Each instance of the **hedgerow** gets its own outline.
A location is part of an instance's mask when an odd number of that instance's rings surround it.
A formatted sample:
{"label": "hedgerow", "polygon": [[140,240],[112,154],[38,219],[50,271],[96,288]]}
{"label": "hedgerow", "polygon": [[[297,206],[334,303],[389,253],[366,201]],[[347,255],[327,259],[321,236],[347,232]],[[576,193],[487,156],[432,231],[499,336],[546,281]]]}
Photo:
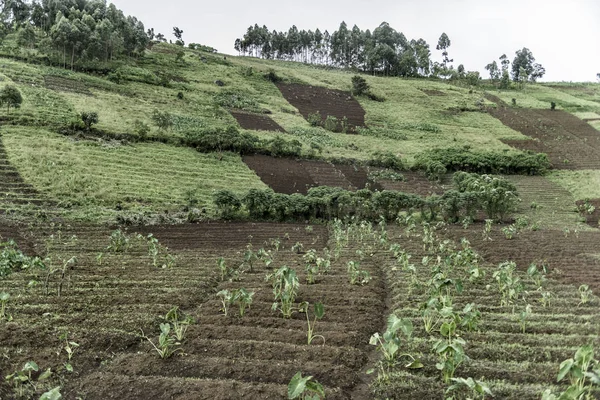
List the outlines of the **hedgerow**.
{"label": "hedgerow", "polygon": [[472,172],[484,174],[544,175],[552,167],[546,154],[527,151],[522,153],[503,153],[491,151],[475,152],[467,148],[428,149],[415,157],[414,169],[424,170],[431,179],[436,179],[447,171],[459,171]]}
{"label": "hedgerow", "polygon": [[478,211],[483,211],[491,219],[502,219],[511,211],[518,200],[516,191],[507,180],[473,174],[465,174],[456,179],[460,190],[450,190],[441,196],[433,195],[426,197],[395,191],[372,191],[364,189],[353,192],[339,188],[324,186],[311,188],[306,195],[274,193],[271,189],[261,190],[253,189],[240,196],[228,190],[221,190],[214,193],[214,203],[220,216],[227,219],[248,217],[259,220],[276,220],[280,221],[317,219],[328,220],[336,218],[342,219],[350,217],[357,217],[361,219],[376,221],[382,217],[388,220],[393,220],[402,212],[420,212],[423,219],[430,221],[435,220],[439,217],[449,222],[456,222],[464,218],[474,219]]}

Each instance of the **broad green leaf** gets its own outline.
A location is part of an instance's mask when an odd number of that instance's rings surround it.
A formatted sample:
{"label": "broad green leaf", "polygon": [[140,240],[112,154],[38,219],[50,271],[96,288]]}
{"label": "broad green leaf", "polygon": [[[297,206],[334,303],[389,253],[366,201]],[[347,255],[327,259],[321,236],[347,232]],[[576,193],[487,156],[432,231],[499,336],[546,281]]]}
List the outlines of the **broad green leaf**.
{"label": "broad green leaf", "polygon": [[42,394],[42,395],[39,400],[58,400],[62,399],[62,396],[60,392],[60,386]]}
{"label": "broad green leaf", "polygon": [[[310,380],[306,382],[306,387],[307,389],[324,397],[325,396],[325,392],[323,387],[320,383],[315,381]],[[312,378],[311,376],[309,379]]]}
{"label": "broad green leaf", "polygon": [[1,294],[0,292],[0,301],[5,302],[9,300],[10,296],[10,294],[6,292],[2,292]]}
{"label": "broad green leaf", "polygon": [[380,337],[379,333],[376,333],[372,335],[369,342],[370,345],[379,345],[379,341]]}
{"label": "broad green leaf", "polygon": [[40,375],[38,378],[38,382],[41,382],[46,380],[52,376],[52,372],[50,368],[49,368],[41,374]]}
{"label": "broad green leaf", "polygon": [[405,365],[406,368],[413,369],[419,369],[425,367],[419,359],[416,359],[414,360],[408,364]]}
{"label": "broad green leaf", "polygon": [[70,363],[66,363],[65,365],[65,369],[69,372],[72,373],[74,371],[73,367]]}
{"label": "broad green leaf", "polygon": [[559,382],[569,373],[572,368],[574,364],[574,360],[572,359],[567,359],[560,364],[559,368],[559,372],[557,378],[557,382]]}
{"label": "broad green leaf", "polygon": [[306,382],[312,378],[312,376],[302,378],[301,372],[297,372],[291,380],[288,385],[288,399],[295,399],[300,397],[304,391],[306,387]]}
{"label": "broad green leaf", "polygon": [[22,369],[22,371],[36,371],[36,373],[39,369],[38,365],[33,361],[28,361],[24,366]]}
{"label": "broad green leaf", "polygon": [[319,302],[314,305],[314,312],[317,319],[322,319],[324,315],[324,307],[322,303],[320,302]]}
{"label": "broad green leaf", "polygon": [[160,323],[160,329],[163,335],[168,335],[171,329],[171,328],[170,324],[166,323],[162,323],[161,325]]}

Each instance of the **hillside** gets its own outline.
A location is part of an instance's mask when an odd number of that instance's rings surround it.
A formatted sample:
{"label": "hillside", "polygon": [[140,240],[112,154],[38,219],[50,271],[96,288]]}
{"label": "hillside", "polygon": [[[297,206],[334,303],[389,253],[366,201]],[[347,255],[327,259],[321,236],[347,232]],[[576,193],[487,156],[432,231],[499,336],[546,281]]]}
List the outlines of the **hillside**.
{"label": "hillside", "polygon": [[[441,399],[452,382],[435,367],[450,357],[431,348],[436,338],[463,346],[468,359],[461,359],[453,376],[486,382],[497,397],[504,399],[539,399],[546,388],[555,393],[566,390],[568,381],[555,382],[559,364],[586,343],[598,349],[598,263],[600,259],[600,84],[554,83],[499,90],[491,83],[362,75],[370,88],[370,95],[352,95],[354,72],[299,63],[227,56],[158,42],[139,57],[101,65],[87,73],[29,62],[8,53],[0,54],[0,88],[13,84],[23,96],[21,108],[0,108],[0,292],[11,293],[0,316],[1,368],[8,375],[34,359],[41,369],[22,383],[8,380],[0,385],[0,398],[38,398],[45,391],[59,386],[64,398],[285,399],[289,380],[299,371],[323,383],[328,399]],[[515,187],[517,193],[507,214],[493,214],[461,189],[461,171],[491,172],[500,189]],[[408,358],[388,358],[368,342],[373,334],[385,330],[390,313],[402,319],[401,351],[421,360],[424,368],[406,369]],[[272,296],[283,274],[283,265],[299,271],[292,315],[282,318],[284,300]],[[163,360],[158,336],[165,325],[184,327],[183,339],[173,340]],[[326,314],[315,322],[315,341],[306,343],[306,319],[316,302],[323,302]],[[255,294],[248,310],[240,309],[239,297],[226,299],[243,288]],[[85,112],[97,112],[98,121],[87,128],[80,117]],[[457,334],[437,335],[444,323],[453,324]],[[45,383],[37,380],[47,367],[54,373]],[[458,389],[453,398],[466,399],[470,392]],[[311,303],[305,316],[298,308],[303,301]],[[178,306],[179,317],[166,313]]]}

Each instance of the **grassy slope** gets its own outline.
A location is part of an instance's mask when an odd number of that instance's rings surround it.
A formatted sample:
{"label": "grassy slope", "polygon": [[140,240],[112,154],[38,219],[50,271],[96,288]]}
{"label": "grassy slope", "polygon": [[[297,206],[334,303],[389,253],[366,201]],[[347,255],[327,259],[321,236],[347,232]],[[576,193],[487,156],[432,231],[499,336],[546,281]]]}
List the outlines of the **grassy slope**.
{"label": "grassy slope", "polygon": [[[184,203],[183,193],[196,187],[201,205],[208,205],[210,192],[216,188],[244,189],[263,185],[241,162],[238,157],[226,156],[226,167],[211,156],[202,156],[183,148],[153,145],[138,145],[116,150],[108,146],[76,144],[68,138],[52,134],[43,128],[57,128],[78,117],[80,111],[98,111],[100,118],[98,128],[110,134],[135,134],[134,123],[141,121],[151,126],[151,114],[154,109],[172,112],[175,117],[175,126],[167,135],[182,136],[185,131],[237,125],[232,116],[214,101],[219,92],[234,92],[254,107],[270,109],[273,119],[291,133],[283,136],[302,140],[306,150],[313,141],[323,146],[323,157],[349,157],[366,160],[377,150],[391,151],[411,162],[417,153],[430,148],[468,145],[477,150],[513,150],[498,139],[526,139],[523,135],[506,127],[488,114],[476,112],[451,113],[448,109],[458,107],[472,107],[483,97],[483,89],[474,91],[437,81],[366,77],[374,93],[387,98],[384,103],[358,98],[367,113],[368,135],[332,134],[320,128],[312,128],[283,97],[277,88],[261,76],[271,69],[286,80],[344,90],[351,89],[350,72],[323,69],[297,63],[230,57],[204,54],[204,62],[197,51],[187,51],[183,62],[177,62],[170,46],[160,45],[142,60],[119,67],[125,83],[117,84],[104,78],[48,67],[36,66],[5,59],[0,77],[6,82],[14,82],[24,95],[24,107],[11,113],[14,123],[32,127],[6,130],[5,145],[11,160],[28,182],[54,199],[92,207],[103,205],[109,209],[118,203],[127,208],[136,208],[142,205],[156,209],[179,209]],[[595,97],[575,91],[578,97],[557,89],[530,85],[524,90],[499,93],[506,100],[516,96],[520,105],[543,107],[550,96],[572,105],[580,112],[592,113],[599,110]],[[156,165],[169,165],[172,173],[154,177],[152,168],[142,164],[122,163],[122,157],[130,159],[134,153],[151,154],[156,157]],[[45,87],[45,76],[57,76],[73,80],[73,87],[80,86],[89,90],[90,95],[67,91],[54,91]],[[46,167],[52,161],[65,162],[65,153],[61,149],[69,149],[69,176],[65,177]],[[168,88],[150,83],[156,76],[167,72],[175,76]],[[217,172],[222,168],[229,172],[242,174],[241,181],[225,180]],[[174,160],[183,160],[187,163],[198,163],[201,172],[174,166]],[[28,150],[34,149],[40,137],[49,146],[42,156]],[[158,189],[131,182],[151,175]],[[443,96],[429,96],[422,90],[438,90]],[[436,126],[440,132],[423,131],[422,126]],[[252,131],[257,136],[274,137],[273,133]],[[226,83],[222,89],[213,83],[218,79]],[[149,136],[164,134],[153,128]],[[185,95],[183,100],[176,98],[179,91]],[[109,177],[115,169],[121,176]]]}

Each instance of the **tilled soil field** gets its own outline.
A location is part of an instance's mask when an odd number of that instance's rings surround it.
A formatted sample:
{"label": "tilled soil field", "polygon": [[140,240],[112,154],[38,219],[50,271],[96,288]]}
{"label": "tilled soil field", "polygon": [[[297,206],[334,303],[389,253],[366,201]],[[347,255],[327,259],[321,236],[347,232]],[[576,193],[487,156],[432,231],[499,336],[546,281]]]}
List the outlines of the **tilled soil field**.
{"label": "tilled soil field", "polygon": [[[323,123],[328,116],[333,116],[337,118],[339,123],[346,117],[348,123],[349,131],[354,131],[356,127],[365,127],[365,112],[361,105],[355,100],[349,92],[325,88],[321,87],[296,84],[287,84],[279,83],[277,86],[286,100],[291,104],[298,109],[301,114],[306,118],[311,114],[319,112]],[[341,131],[341,125],[337,124],[340,131]]]}
{"label": "tilled soil field", "polygon": [[264,183],[270,186],[275,192],[289,194],[297,193],[306,194],[311,187],[322,186],[338,187],[349,190],[362,189],[368,187],[374,189],[382,189],[381,185],[369,180],[367,171],[364,167],[351,165],[336,165],[322,161],[310,160],[297,160],[286,158],[275,158],[263,155],[252,155],[250,156],[243,156],[243,160],[250,168],[254,170]]}
{"label": "tilled soil field", "polygon": [[518,108],[511,108],[495,96],[487,95],[488,100],[498,103],[498,108],[489,108],[488,112],[507,126],[520,132],[534,140],[521,141],[517,140],[503,141],[507,144],[522,150],[530,150],[547,154],[554,168],[571,170],[584,169],[600,169],[600,136],[597,130],[587,123],[569,113],[559,110],[549,110]]}
{"label": "tilled soil field", "polygon": [[81,82],[76,80],[58,76],[52,75],[45,75],[44,80],[46,88],[57,91],[70,92],[91,96],[93,95],[89,89],[85,84]]}
{"label": "tilled soil field", "polygon": [[[587,344],[600,345],[597,331],[600,327],[597,313],[598,297],[582,304],[578,287],[587,283],[596,293],[600,288],[598,277],[600,264],[587,256],[591,253],[600,251],[597,244],[600,237],[599,232],[587,232],[565,237],[561,231],[520,232],[513,240],[507,240],[495,226],[489,241],[482,238],[483,224],[475,224],[466,230],[454,226],[446,227],[437,232],[436,248],[439,244],[447,249],[453,245],[442,241],[452,239],[458,249],[463,248],[458,241],[465,236],[484,259],[478,261],[485,273],[478,280],[469,281],[466,269],[450,271],[450,279],[462,279],[464,287],[461,293],[455,293],[451,306],[457,311],[471,302],[481,314],[480,324],[475,330],[460,329],[458,335],[464,339],[464,352],[468,358],[456,370],[455,376],[463,378],[471,377],[488,385],[494,394],[494,398],[539,400],[544,390],[551,389],[556,393],[565,389],[566,383],[557,384],[556,379],[560,363],[574,355],[577,348]],[[390,243],[397,243],[409,256],[409,262],[417,268],[418,284],[414,284],[414,278],[391,257],[381,264],[388,279],[394,309],[397,317],[410,319],[414,327],[413,339],[405,344],[402,351],[420,358],[425,368],[414,370],[396,367],[389,381],[374,385],[377,399],[425,399],[444,398],[446,387],[435,365],[438,360],[431,346],[440,336],[439,325],[429,332],[425,331],[422,317],[424,304],[428,300],[427,287],[436,259],[436,252],[424,246],[422,230],[418,229],[410,234],[396,226],[388,231]],[[522,291],[519,298],[503,305],[498,283],[493,276],[499,262],[515,261]],[[526,271],[531,261],[541,266],[543,260],[550,268],[539,288]],[[520,316],[529,303],[531,311],[524,319]],[[547,303],[542,303],[543,294],[549,299]],[[428,265],[422,265],[426,256]]]}
{"label": "tilled soil field", "polygon": [[264,115],[238,111],[230,110],[231,115],[232,115],[243,129],[255,130],[259,130],[281,132],[286,132],[283,128],[272,119],[268,116]]}
{"label": "tilled soil field", "polygon": [[[364,262],[374,279],[366,286],[350,286],[345,270],[347,256],[333,263],[330,273],[322,276],[312,285],[306,284],[302,256],[291,249],[294,244],[303,243],[304,251],[315,248],[320,254],[329,236],[324,226],[259,223],[214,223],[182,226],[145,227],[137,230],[145,235],[151,233],[177,257],[176,267],[167,268],[154,267],[144,243],[129,233],[131,247],[125,254],[107,251],[111,230],[98,227],[65,227],[60,231],[36,232],[36,249],[41,255],[46,244],[50,243],[55,260],[76,256],[78,262],[67,271],[63,280],[57,275],[50,276],[46,295],[43,282],[43,277],[30,272],[17,272],[2,280],[0,290],[12,294],[7,310],[13,321],[0,324],[1,352],[0,370],[7,373],[19,370],[26,361],[35,361],[42,370],[51,368],[54,373],[53,385],[61,385],[64,398],[107,399],[174,399],[280,399],[286,397],[288,380],[298,371],[313,376],[326,387],[330,399],[366,398],[363,369],[369,359],[369,336],[382,328],[386,294],[383,278],[376,262]],[[317,323],[315,334],[323,335],[325,343],[318,339],[307,345],[305,314],[295,313],[290,320],[271,310],[273,299],[272,289],[264,276],[273,270],[257,260],[252,270],[244,272],[237,279],[221,281],[216,261],[221,256],[229,266],[238,267],[248,244],[256,251],[260,248],[272,249],[275,267],[295,267],[301,280],[297,302],[323,302],[326,316]],[[157,344],[162,317],[174,306],[196,320],[188,329],[178,355],[162,360],[147,340],[142,339],[142,332]],[[215,293],[221,290],[243,288],[255,292],[250,310],[241,318],[234,309],[225,317]],[[70,361],[74,371],[66,372],[65,336],[78,344]],[[12,388],[4,382],[0,387],[0,398],[11,398]],[[2,228],[4,232],[17,238],[25,236],[11,228]],[[38,384],[37,397],[46,385]],[[61,296],[57,292],[60,281],[63,285]]]}
{"label": "tilled soil field", "polygon": [[[600,228],[600,199],[591,199],[589,200],[580,200],[576,203],[579,209],[581,214],[585,217],[587,224],[594,228]],[[594,207],[591,209],[588,207],[590,206]]]}

